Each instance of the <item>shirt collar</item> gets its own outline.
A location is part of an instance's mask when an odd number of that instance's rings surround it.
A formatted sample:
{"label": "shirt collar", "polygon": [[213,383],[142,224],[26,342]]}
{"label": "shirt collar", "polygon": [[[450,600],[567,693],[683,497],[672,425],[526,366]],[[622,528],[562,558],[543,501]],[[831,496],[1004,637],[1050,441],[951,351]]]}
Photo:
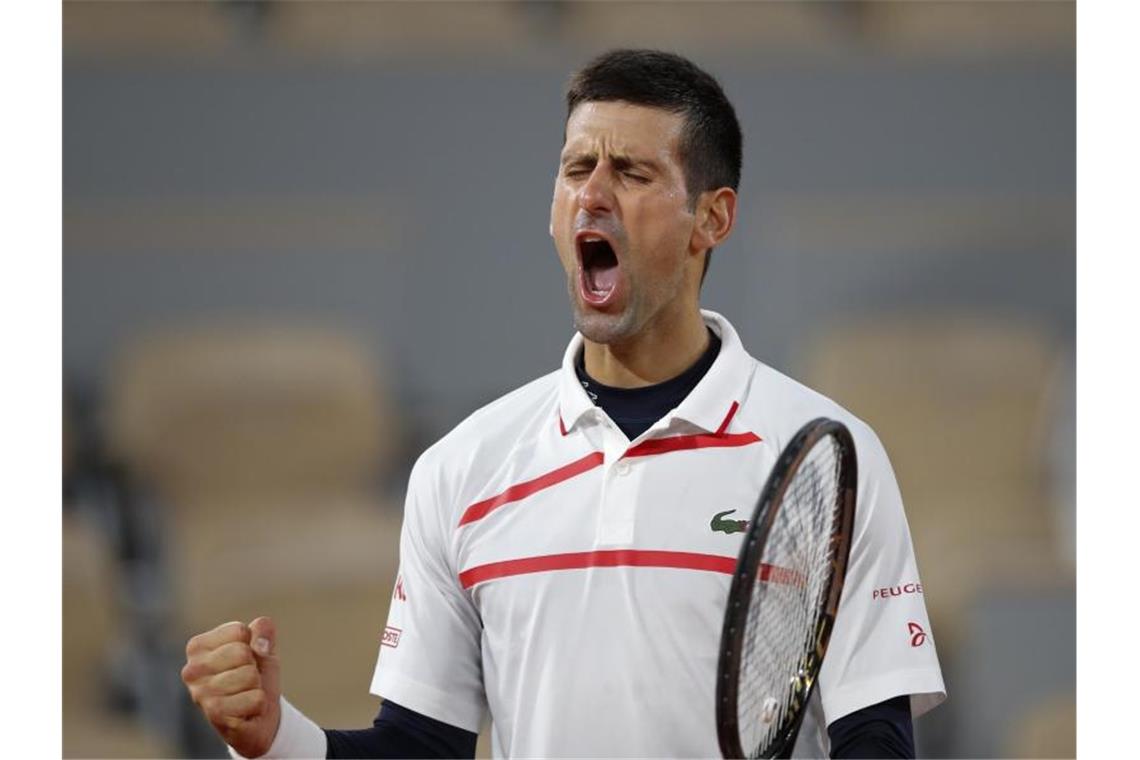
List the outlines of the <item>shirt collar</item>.
{"label": "shirt collar", "polygon": [[[707,432],[722,432],[721,427],[742,397],[753,368],[754,362],[745,350],[734,328],[721,314],[707,310],[700,310],[704,321],[720,338],[722,343],[718,356],[703,378],[671,415],[675,419],[681,419]],[[597,409],[582,387],[575,372],[574,362],[584,343],[582,335],[576,332],[565,351],[559,376],[559,426],[564,435]]]}

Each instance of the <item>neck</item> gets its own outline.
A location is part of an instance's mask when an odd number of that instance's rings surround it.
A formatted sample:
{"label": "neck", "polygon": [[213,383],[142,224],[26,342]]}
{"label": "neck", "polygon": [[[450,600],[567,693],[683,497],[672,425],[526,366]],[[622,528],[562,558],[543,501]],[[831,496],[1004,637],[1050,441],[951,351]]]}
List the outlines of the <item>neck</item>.
{"label": "neck", "polygon": [[645,327],[636,335],[624,341],[605,344],[584,340],[584,361],[587,374],[599,383],[616,388],[635,388],[660,383],[678,376],[697,361],[709,344],[708,332],[699,311],[695,308],[671,320],[660,320]]}

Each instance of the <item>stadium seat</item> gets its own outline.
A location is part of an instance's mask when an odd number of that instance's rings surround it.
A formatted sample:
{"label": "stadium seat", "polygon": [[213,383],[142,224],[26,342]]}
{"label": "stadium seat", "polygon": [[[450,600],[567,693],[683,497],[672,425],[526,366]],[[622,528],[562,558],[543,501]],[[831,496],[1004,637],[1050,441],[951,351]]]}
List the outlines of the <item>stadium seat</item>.
{"label": "stadium seat", "polygon": [[399,428],[372,356],[348,336],[325,330],[233,326],[172,332],[138,340],[124,351],[114,370],[109,403],[109,427],[114,449],[129,466],[138,496],[161,515],[177,636],[185,637],[227,621],[270,613],[278,622],[288,695],[316,719],[331,725],[358,725],[371,719],[378,701],[366,694],[396,570],[400,513],[385,501],[379,485],[395,451]]}
{"label": "stadium seat", "polygon": [[950,645],[961,636],[962,611],[981,588],[1008,580],[1026,584],[1036,579],[1047,585],[1073,574],[1058,558],[1057,542],[1074,539],[1055,536],[1057,523],[1049,506],[1046,447],[1049,430],[1045,389],[1057,356],[1051,340],[1040,332],[1001,320],[950,314],[906,314],[893,318],[846,325],[821,334],[802,357],[803,381],[846,406],[876,429],[890,456],[901,488],[927,596],[926,601],[941,643]]}

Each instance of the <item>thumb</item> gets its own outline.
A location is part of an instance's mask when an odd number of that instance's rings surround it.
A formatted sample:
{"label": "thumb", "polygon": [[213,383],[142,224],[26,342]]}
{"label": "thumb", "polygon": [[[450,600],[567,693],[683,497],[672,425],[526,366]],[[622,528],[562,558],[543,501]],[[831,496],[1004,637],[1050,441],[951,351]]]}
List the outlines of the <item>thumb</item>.
{"label": "thumb", "polygon": [[255,655],[262,680],[262,687],[271,701],[280,696],[280,666],[276,651],[276,625],[270,617],[263,616],[255,619],[250,623],[250,639],[251,647]]}

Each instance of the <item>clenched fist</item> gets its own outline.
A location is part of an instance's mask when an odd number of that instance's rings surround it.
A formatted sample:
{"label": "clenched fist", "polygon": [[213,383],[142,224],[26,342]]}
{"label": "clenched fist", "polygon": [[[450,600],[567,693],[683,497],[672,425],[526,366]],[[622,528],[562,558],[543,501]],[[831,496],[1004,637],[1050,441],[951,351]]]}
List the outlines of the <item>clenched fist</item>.
{"label": "clenched fist", "polygon": [[248,625],[238,622],[227,623],[190,639],[186,647],[187,661],[180,674],[195,702],[228,745],[246,758],[256,758],[268,752],[280,724],[280,668],[275,652],[275,626],[269,617],[259,617]]}

